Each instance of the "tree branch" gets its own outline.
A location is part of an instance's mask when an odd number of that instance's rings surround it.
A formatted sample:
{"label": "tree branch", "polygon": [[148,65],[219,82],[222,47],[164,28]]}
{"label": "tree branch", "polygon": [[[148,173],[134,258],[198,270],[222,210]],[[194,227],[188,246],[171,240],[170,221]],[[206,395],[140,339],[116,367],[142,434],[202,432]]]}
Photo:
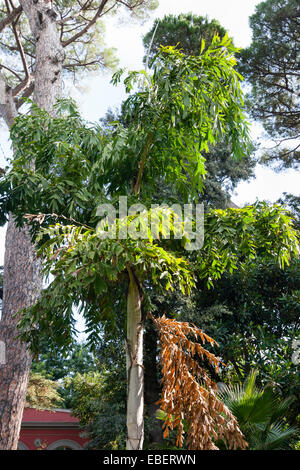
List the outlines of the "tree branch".
{"label": "tree branch", "polygon": [[34,90],[34,81],[32,80],[29,85],[26,89],[25,88],[21,97],[17,99],[15,99],[15,105],[17,109],[18,110],[24,103],[24,98],[29,98],[32,94]]}
{"label": "tree branch", "polygon": [[24,70],[25,76],[28,80],[30,74],[29,73],[28,67],[25,55],[24,50],[17,31],[16,26],[16,21],[13,21],[12,23],[12,27],[13,31],[16,41],[17,47],[19,51]]}
{"label": "tree branch", "polygon": [[16,72],[12,69],[11,69],[8,67],[2,64],[0,64],[0,71],[1,69],[2,68],[8,71],[17,77],[19,81],[22,81],[22,77]]}
{"label": "tree branch", "polygon": [[[65,47],[75,41],[87,32],[96,22],[101,15],[105,6],[108,2],[108,0],[102,0],[100,5],[95,15],[94,16],[84,28],[76,34],[67,40],[62,42],[62,46]],[[114,5],[107,10],[108,11],[112,9],[116,4],[115,2]]]}
{"label": "tree branch", "polygon": [[84,11],[88,10],[90,5],[92,2],[92,0],[87,0],[85,4],[81,6],[80,10],[74,13],[69,16],[63,17],[61,17],[61,19],[57,21],[57,24],[62,25],[71,20],[75,19]]}
{"label": "tree branch", "polygon": [[22,13],[22,6],[19,6],[11,12],[1,21],[0,22],[0,32],[7,26],[12,23],[19,14]]}
{"label": "tree branch", "polygon": [[15,98],[22,93],[29,87],[30,87],[32,82],[33,82],[33,77],[30,75],[27,77],[12,90],[12,94],[14,98]]}
{"label": "tree branch", "polygon": [[99,60],[95,60],[90,62],[80,62],[80,61],[72,63],[66,64],[63,65],[63,68],[67,69],[71,68],[82,67],[86,67],[98,64],[102,64],[103,66],[103,61]]}

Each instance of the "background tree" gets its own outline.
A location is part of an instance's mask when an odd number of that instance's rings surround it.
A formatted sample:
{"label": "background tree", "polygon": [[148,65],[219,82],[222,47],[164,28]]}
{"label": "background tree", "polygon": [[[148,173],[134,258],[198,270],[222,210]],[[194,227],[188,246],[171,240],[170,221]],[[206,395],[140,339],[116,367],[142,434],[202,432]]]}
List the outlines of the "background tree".
{"label": "background tree", "polygon": [[60,385],[55,381],[47,379],[44,375],[37,373],[31,373],[29,380],[27,389],[26,402],[25,406],[38,409],[52,409],[62,405],[62,398],[59,393],[58,389]]}
{"label": "background tree", "polygon": [[[230,145],[224,142],[212,146],[209,152],[202,152],[205,159],[205,166],[206,172],[204,184],[202,190],[197,196],[199,202],[203,202],[206,207],[220,208],[237,207],[231,199],[232,194],[240,182],[247,180],[253,177],[256,160],[251,152],[244,155],[242,159],[237,159],[233,157]],[[120,121],[124,126],[128,126],[121,106],[120,112],[118,109],[114,110],[110,109],[103,118],[100,119],[100,123],[105,127],[114,121]],[[162,185],[160,180],[158,179],[155,190],[155,194],[159,194],[160,199],[164,195],[166,199],[176,198],[173,185]]]}
{"label": "background tree", "polygon": [[47,337],[41,344],[40,352],[38,356],[33,359],[31,370],[31,373],[41,375],[48,379],[60,384],[58,391],[58,393],[61,398],[60,407],[68,409],[71,408],[72,398],[72,389],[69,387],[64,387],[63,382],[65,378],[71,378],[77,374],[82,374],[92,372],[96,372],[99,368],[99,361],[84,343],[78,343],[74,340],[72,347],[68,354],[62,354],[61,351],[53,349],[47,342]]}
{"label": "background tree", "polygon": [[195,15],[189,12],[188,14],[172,15],[166,15],[164,18],[155,20],[151,29],[143,38],[145,52],[144,63],[148,62],[150,66],[153,59],[161,46],[176,46],[187,55],[199,55],[201,49],[202,39],[205,43],[204,51],[211,43],[214,37],[217,33],[220,37],[225,37],[226,30],[216,19],[210,20],[206,17]]}
{"label": "background tree", "polygon": [[[254,119],[260,119],[271,137],[277,139],[279,143],[273,151],[268,153],[264,158],[267,162],[277,161],[285,167],[298,167],[299,161],[299,131],[300,121],[299,98],[299,43],[300,9],[298,0],[268,0],[257,5],[255,13],[250,17],[250,24],[253,34],[251,45],[242,51],[242,63],[240,68],[241,72],[253,87],[249,96],[249,109]],[[284,141],[294,139],[288,148],[284,146]]]}
{"label": "background tree", "polygon": [[[299,390],[297,384],[299,380],[299,368],[292,360],[293,352],[292,343],[299,335],[299,279],[300,267],[298,258],[292,258],[289,266],[284,270],[272,262],[265,262],[253,263],[244,271],[224,275],[215,285],[213,291],[207,289],[199,282],[198,290],[190,303],[181,307],[182,313],[182,319],[192,321],[205,328],[207,332],[217,340],[220,346],[220,354],[229,366],[216,380],[243,382],[252,368],[260,371],[257,380],[261,386],[270,385],[277,394],[283,398],[290,396],[294,398],[286,417],[290,424],[295,425],[300,408]],[[286,206],[294,216],[294,225],[299,231],[299,198],[289,195],[278,201],[281,206]]]}
{"label": "background tree", "polygon": [[[72,1],[51,3],[38,0],[21,0],[16,4],[10,0],[0,2],[0,31],[2,35],[0,44],[4,59],[0,66],[0,114],[8,126],[11,126],[23,103],[23,99],[32,95],[37,105],[51,112],[56,99],[61,96],[63,71],[86,70],[113,62],[104,46],[99,47],[103,29],[101,20],[104,15],[122,8],[141,14],[156,5],[150,0],[109,2],[109,0],[80,2]],[[0,335],[6,346],[8,365],[0,366],[0,413],[2,418],[0,424],[0,449],[17,449],[18,438],[21,422],[31,361],[31,357],[26,347],[17,340],[16,321],[14,314],[22,308],[30,306],[38,297],[41,287],[40,263],[36,259],[26,227],[20,231],[11,219],[7,227],[4,276],[3,308]],[[34,169],[34,161],[30,163]]]}
{"label": "background tree", "polygon": [[[97,345],[95,353],[99,360],[97,372],[78,373],[64,380],[64,387],[71,398],[70,402],[70,406],[74,415],[79,418],[81,424],[89,440],[87,445],[89,449],[124,449],[126,444],[126,364],[124,350],[124,342],[117,336],[104,344]],[[102,338],[106,340],[106,335]]]}
{"label": "background tree", "polygon": [[[179,318],[193,322],[202,327],[220,343],[220,353],[228,365],[237,358],[241,368],[238,380],[243,381],[252,366],[260,369],[260,379],[264,384],[271,383],[282,396],[296,393],[298,377],[297,368],[291,361],[292,353],[291,342],[297,331],[298,299],[297,280],[299,276],[298,262],[294,260],[286,273],[273,263],[254,265],[245,273],[226,274],[222,280],[216,283],[213,291],[202,289],[201,281],[198,285],[198,292],[187,301],[182,299],[179,292],[159,298],[162,311],[172,311]],[[297,111],[297,103],[298,45],[299,8],[296,2],[273,2],[263,2],[257,9],[257,13],[252,17],[253,43],[246,51],[242,51],[243,64],[238,66],[253,85],[252,104],[250,99],[250,109],[255,117],[262,117],[265,110],[273,107],[272,103],[286,95],[285,101],[290,105],[289,110]],[[187,53],[197,53],[201,48],[201,40],[215,28],[222,34],[221,27],[214,21],[210,23],[205,18],[190,14],[176,17],[171,15],[155,22],[154,26],[144,38],[145,53],[150,50],[151,60],[160,44],[178,44]],[[222,178],[229,183],[235,171],[249,171],[252,163],[244,159],[236,164],[224,145],[213,147],[207,156],[206,168],[207,172],[202,200],[217,207],[225,207],[230,201],[229,195],[224,192],[224,185],[219,184]],[[296,399],[290,408],[289,419],[295,423],[300,399]],[[297,205],[297,197],[290,195],[278,203],[288,203],[293,212]],[[283,120],[278,116],[277,137],[284,131],[278,123]],[[297,130],[297,122],[291,116],[290,123]],[[270,127],[275,121],[270,118],[264,121]],[[285,90],[282,86],[282,81],[289,89]],[[233,330],[235,340],[229,335]],[[289,92],[294,96],[288,101]],[[277,285],[277,293],[271,288]],[[287,336],[283,339],[283,329]],[[286,154],[293,158],[294,153]],[[267,85],[273,82],[273,88]],[[263,290],[256,288],[263,285]],[[220,286],[223,292],[220,297]],[[275,151],[274,156],[280,153]],[[237,380],[236,376],[230,379]]]}
{"label": "background tree", "polygon": [[[297,278],[299,274],[297,262],[293,263],[286,273],[272,263],[254,266],[245,275],[237,273],[232,277],[227,274],[213,291],[203,292],[201,288],[192,300],[183,301],[180,292],[162,296],[156,295],[158,311],[172,311],[180,318],[193,321],[200,326],[205,327],[210,334],[217,339],[221,346],[220,351],[228,365],[237,358],[241,368],[238,376],[240,381],[244,380],[252,365],[260,369],[260,378],[264,384],[270,382],[283,395],[295,393],[298,378],[296,366],[291,361],[292,354],[291,341],[297,330]],[[150,56],[152,60],[160,44],[178,44],[187,53],[197,53],[201,48],[201,41],[213,23],[195,15],[181,15],[177,17],[171,15],[155,22],[154,26],[144,39],[145,53],[150,50]],[[216,207],[226,207],[230,199],[220,182],[227,181],[233,189],[234,171],[243,171],[247,174],[249,162],[246,158],[239,162],[234,161],[224,145],[214,147],[207,156],[206,167],[207,171],[204,190],[200,199]],[[156,410],[154,404],[158,400],[159,390],[155,360],[151,362],[150,355],[146,355],[146,400],[154,416]],[[145,336],[146,351],[151,351],[156,358],[156,335],[152,333]],[[299,400],[295,400],[293,407],[293,411],[289,418],[294,422],[296,416]],[[277,285],[277,291],[269,295],[271,285]],[[235,331],[235,340],[230,342],[228,334]],[[288,196],[289,201],[295,205],[296,197]],[[256,291],[257,285],[264,285],[262,297],[260,289]],[[165,195],[172,193],[172,188],[166,188]],[[272,322],[272,334],[267,325]],[[282,340],[282,328],[287,336]],[[147,371],[152,370],[148,382]],[[118,119],[113,114],[108,120]],[[264,41],[260,48],[268,47]],[[223,293],[220,298],[219,286]],[[267,355],[269,360],[261,359]],[[236,376],[230,378],[237,380]],[[235,297],[234,306],[232,302]],[[247,370],[245,374],[244,366]]]}

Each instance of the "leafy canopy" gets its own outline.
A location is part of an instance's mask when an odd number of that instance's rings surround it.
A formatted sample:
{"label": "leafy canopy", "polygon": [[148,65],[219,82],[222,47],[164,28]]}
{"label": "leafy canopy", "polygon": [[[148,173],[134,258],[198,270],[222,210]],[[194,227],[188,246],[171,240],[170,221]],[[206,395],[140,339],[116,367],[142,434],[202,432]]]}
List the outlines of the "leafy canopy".
{"label": "leafy canopy", "polygon": [[[210,20],[206,17],[188,13],[189,14],[172,15],[168,15],[161,19],[157,19],[150,30],[143,38],[145,54],[144,63],[148,66],[150,61],[152,69],[155,62],[152,60],[156,55],[161,45],[166,46],[177,46],[181,52],[187,55],[198,56],[203,46],[203,41],[205,42],[204,51],[209,47],[214,35],[218,33],[221,38],[226,34],[226,30],[214,19]],[[217,208],[225,208],[231,205],[230,194],[240,181],[250,178],[253,174],[253,168],[255,164],[254,158],[250,155],[244,154],[242,159],[238,160],[233,158],[231,146],[223,142],[219,142],[214,147],[210,146],[209,152],[204,153],[206,174],[205,179],[205,186],[203,192],[198,195],[200,200],[207,204]],[[113,119],[112,111],[107,116],[107,118]]]}
{"label": "leafy canopy", "polygon": [[[234,56],[236,50],[226,36],[221,40],[216,35],[211,45],[198,56],[186,56],[173,47],[162,48],[155,63],[153,73],[131,72],[125,80],[126,89],[129,94],[139,83],[143,89],[131,94],[124,105],[124,111],[129,123],[125,126],[117,121],[111,130],[102,131],[98,126],[88,126],[82,120],[73,104],[62,100],[57,108],[57,117],[53,117],[33,105],[31,115],[17,118],[10,134],[16,150],[11,171],[0,181],[1,207],[1,219],[4,224],[9,212],[14,212],[18,222],[23,223],[23,213],[56,213],[95,226],[95,211],[98,203],[126,194],[138,195],[143,178],[143,199],[151,197],[158,181],[175,186],[184,200],[188,201],[202,188],[205,175],[205,152],[219,140],[225,138],[231,146],[234,156],[241,158],[249,149],[248,127],[242,110],[243,98],[239,83],[240,77],[234,68],[236,63]],[[114,75],[114,84],[119,82],[121,73]],[[35,161],[35,171],[29,164]]]}
{"label": "leafy canopy", "polygon": [[[239,209],[209,211],[205,219],[205,241],[202,249],[189,257],[182,254],[182,248],[178,240],[163,240],[162,233],[158,239],[103,239],[96,230],[71,225],[67,226],[57,224],[41,231],[40,237],[47,235],[48,239],[40,249],[39,253],[44,257],[44,271],[46,275],[52,274],[54,278],[48,288],[44,290],[38,303],[24,314],[21,321],[24,332],[23,337],[31,342],[34,348],[38,347],[41,333],[46,334],[65,348],[70,344],[74,329],[73,304],[80,305],[86,320],[90,343],[97,342],[97,334],[100,321],[109,320],[114,313],[113,305],[116,300],[111,297],[111,287],[117,284],[129,269],[133,269],[137,277],[142,284],[146,282],[167,290],[178,284],[183,293],[188,293],[195,284],[195,273],[210,286],[226,271],[233,272],[257,258],[276,258],[282,266],[288,263],[291,253],[298,254],[298,239],[289,217],[282,208],[262,206]],[[132,223],[132,217],[126,217],[126,223]]]}
{"label": "leafy canopy", "polygon": [[[37,346],[41,332],[51,331],[62,347],[70,343],[74,328],[73,305],[79,305],[84,312],[91,343],[96,342],[100,321],[111,319],[113,300],[110,295],[111,286],[117,285],[132,267],[141,283],[148,282],[167,290],[177,283],[183,292],[189,292],[194,284],[194,268],[210,285],[226,270],[232,271],[256,256],[276,256],[282,264],[288,263],[289,251],[296,251],[297,239],[289,218],[281,208],[251,207],[234,211],[213,211],[206,215],[205,228],[207,234],[203,249],[190,260],[182,254],[182,246],[178,240],[163,240],[165,235],[158,226],[159,239],[127,240],[102,239],[96,231],[96,209],[100,202],[113,202],[118,195],[131,193],[131,199],[140,201],[149,206],[151,193],[157,179],[176,185],[184,200],[189,202],[202,186],[205,173],[204,151],[225,137],[230,141],[234,154],[240,158],[249,145],[247,124],[242,111],[242,95],[239,84],[239,77],[234,68],[236,61],[233,54],[236,50],[226,36],[222,40],[215,36],[211,45],[197,56],[186,56],[173,47],[163,47],[159,53],[151,76],[143,72],[130,72],[124,83],[129,94],[140,83],[140,89],[130,95],[124,105],[129,125],[125,126],[117,122],[111,131],[84,124],[72,102],[60,101],[55,118],[34,106],[30,116],[19,116],[12,129],[12,139],[16,149],[16,156],[11,169],[2,179],[0,184],[3,219],[12,210],[20,224],[24,222],[23,213],[45,213],[37,217],[29,216],[35,230],[42,224],[44,228],[37,239],[42,245],[40,253],[45,259],[45,275],[54,274],[54,279],[44,291],[38,304],[22,317],[25,338]],[[126,225],[134,223],[131,216],[117,222]],[[113,80],[118,83],[122,73],[117,73]],[[58,213],[60,223],[53,225],[57,218],[52,209]],[[35,161],[35,171],[29,164]],[[23,184],[24,178],[28,180],[28,185]]]}

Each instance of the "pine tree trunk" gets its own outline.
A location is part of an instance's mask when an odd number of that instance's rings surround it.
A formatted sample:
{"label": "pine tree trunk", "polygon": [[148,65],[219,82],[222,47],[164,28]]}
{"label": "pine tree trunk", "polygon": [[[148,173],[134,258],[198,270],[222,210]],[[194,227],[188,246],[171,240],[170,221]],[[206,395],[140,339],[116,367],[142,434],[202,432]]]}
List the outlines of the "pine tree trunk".
{"label": "pine tree trunk", "polygon": [[1,450],[13,450],[17,448],[20,428],[26,396],[26,392],[31,364],[31,355],[26,346],[17,339],[17,326],[18,318],[13,316],[20,309],[31,305],[37,297],[41,286],[41,279],[39,267],[36,262],[33,248],[26,230],[20,231],[11,220],[7,227],[5,258],[5,270],[3,300],[4,306],[1,321],[1,339],[6,345],[6,363],[0,366],[0,446]]}
{"label": "pine tree trunk", "polygon": [[[41,271],[40,262],[36,259],[34,249],[31,243],[27,228],[19,230],[11,218],[9,222],[6,236],[3,295],[3,310],[0,325],[0,340],[5,341],[6,351],[6,365],[0,365],[0,450],[13,450],[17,449],[18,440],[26,397],[26,393],[31,364],[31,355],[27,347],[18,340],[18,317],[13,315],[23,308],[34,304],[39,295],[41,287]],[[36,64],[34,76],[34,103],[51,112],[56,99],[61,95],[62,83],[62,63],[64,59],[64,52],[60,43],[55,21],[55,12],[49,7],[50,3],[43,2],[39,0],[20,0],[21,4],[29,22],[33,39],[36,43]],[[10,100],[8,87],[6,101],[2,100],[0,110],[8,125],[12,125],[11,112],[13,105]]]}
{"label": "pine tree trunk", "polygon": [[144,438],[144,381],[143,358],[143,328],[141,304],[141,298],[138,284],[131,270],[128,270],[130,280],[129,284],[127,302],[127,326],[126,349],[127,379],[127,439],[126,450],[142,450]]}

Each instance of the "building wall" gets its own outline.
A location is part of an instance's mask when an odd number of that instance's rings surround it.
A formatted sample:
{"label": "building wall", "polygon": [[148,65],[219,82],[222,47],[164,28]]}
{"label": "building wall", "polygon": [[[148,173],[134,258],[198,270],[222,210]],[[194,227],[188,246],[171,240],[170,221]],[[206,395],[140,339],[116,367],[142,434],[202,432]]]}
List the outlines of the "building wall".
{"label": "building wall", "polygon": [[19,450],[55,450],[58,446],[68,449],[78,450],[82,449],[87,440],[82,438],[80,435],[82,431],[79,427],[78,419],[71,415],[71,411],[57,409],[52,411],[46,410],[40,410],[29,408],[24,409],[21,431],[19,439]]}

